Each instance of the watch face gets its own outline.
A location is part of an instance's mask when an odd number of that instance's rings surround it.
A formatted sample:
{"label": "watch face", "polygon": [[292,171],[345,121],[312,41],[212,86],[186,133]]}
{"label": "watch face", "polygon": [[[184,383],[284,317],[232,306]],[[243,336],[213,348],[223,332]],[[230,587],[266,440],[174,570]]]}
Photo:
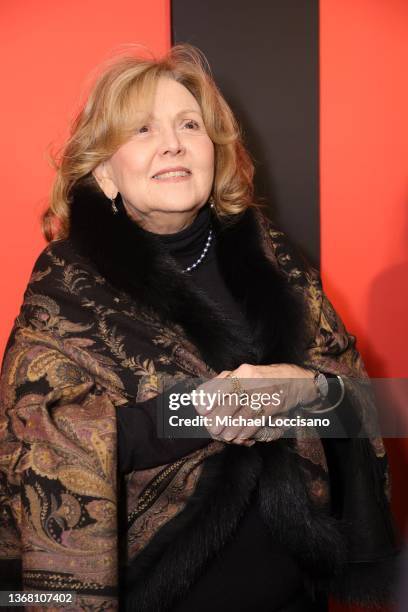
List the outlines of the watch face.
{"label": "watch face", "polygon": [[328,381],[326,377],[323,373],[319,373],[316,379],[317,386],[322,399],[326,399],[328,395],[329,390]]}

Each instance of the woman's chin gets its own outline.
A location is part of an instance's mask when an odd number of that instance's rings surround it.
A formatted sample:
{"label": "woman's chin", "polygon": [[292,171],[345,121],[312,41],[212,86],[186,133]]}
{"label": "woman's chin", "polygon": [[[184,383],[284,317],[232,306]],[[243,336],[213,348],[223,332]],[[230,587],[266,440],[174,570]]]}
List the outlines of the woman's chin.
{"label": "woman's chin", "polygon": [[172,200],[164,201],[157,206],[156,211],[166,213],[170,212],[182,214],[184,213],[189,214],[200,209],[206,202],[198,202],[195,200],[181,200],[179,201],[171,199]]}

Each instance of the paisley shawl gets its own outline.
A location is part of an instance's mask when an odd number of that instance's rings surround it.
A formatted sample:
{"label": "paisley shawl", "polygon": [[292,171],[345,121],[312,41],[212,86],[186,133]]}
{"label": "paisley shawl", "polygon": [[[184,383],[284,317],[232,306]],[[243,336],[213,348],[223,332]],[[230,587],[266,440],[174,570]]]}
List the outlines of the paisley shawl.
{"label": "paisley shawl", "polygon": [[[253,334],[247,338],[210,298],[193,287],[156,240],[130,220],[121,205],[119,215],[113,215],[108,202],[90,179],[73,193],[69,239],[52,242],[38,257],[6,350],[1,377],[0,458],[1,552],[5,587],[31,590],[76,591],[78,600],[69,610],[118,610],[119,590],[127,567],[123,609],[162,612],[185,593],[205,565],[233,536],[254,494],[266,524],[303,567],[311,587],[322,589],[344,601],[369,603],[385,601],[389,595],[397,546],[389,506],[389,472],[383,441],[369,432],[376,412],[371,396],[352,380],[368,379],[353,336],[349,334],[323,291],[318,272],[301,259],[285,237],[255,207],[235,218],[213,219],[220,270],[231,293],[244,307]],[[282,439],[244,449],[216,441],[169,464],[134,472],[118,481],[116,411],[123,405],[137,406],[178,381],[193,376],[211,377],[223,369],[232,369],[245,362],[262,364],[290,362],[345,376],[348,404],[367,433],[366,439],[323,442],[315,432],[298,429],[293,440]]]}

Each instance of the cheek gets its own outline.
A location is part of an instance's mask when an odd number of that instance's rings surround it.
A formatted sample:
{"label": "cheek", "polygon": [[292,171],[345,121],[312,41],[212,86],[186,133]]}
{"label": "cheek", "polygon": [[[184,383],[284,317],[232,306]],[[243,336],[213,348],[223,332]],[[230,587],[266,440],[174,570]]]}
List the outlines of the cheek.
{"label": "cheek", "polygon": [[212,176],[214,172],[214,161],[215,157],[214,152],[214,146],[211,140],[209,139],[204,142],[202,142],[198,152],[198,158],[202,171],[208,176]]}
{"label": "cheek", "polygon": [[112,167],[116,176],[122,181],[137,175],[145,174],[148,166],[148,161],[146,153],[140,150],[136,150],[133,148],[124,146],[116,152],[112,158]]}

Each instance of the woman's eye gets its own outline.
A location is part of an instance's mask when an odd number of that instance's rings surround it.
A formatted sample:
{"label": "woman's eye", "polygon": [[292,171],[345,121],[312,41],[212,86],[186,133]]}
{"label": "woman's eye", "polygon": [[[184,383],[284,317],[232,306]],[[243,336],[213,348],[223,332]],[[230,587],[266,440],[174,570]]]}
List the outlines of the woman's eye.
{"label": "woman's eye", "polygon": [[145,133],[149,131],[149,126],[145,125],[138,128],[137,132],[140,133]]}
{"label": "woman's eye", "polygon": [[194,121],[195,120],[190,120],[183,125],[189,129],[198,129],[199,127],[199,126],[198,122]]}

